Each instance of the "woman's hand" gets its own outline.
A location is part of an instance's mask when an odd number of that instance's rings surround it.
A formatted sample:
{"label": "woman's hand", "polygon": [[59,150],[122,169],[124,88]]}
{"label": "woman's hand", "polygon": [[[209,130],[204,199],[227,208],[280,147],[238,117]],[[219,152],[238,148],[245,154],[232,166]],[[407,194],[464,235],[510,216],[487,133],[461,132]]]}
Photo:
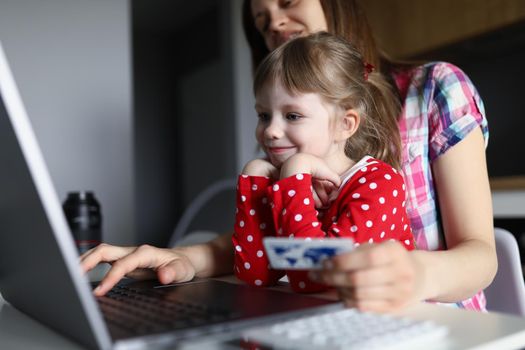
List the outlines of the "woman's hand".
{"label": "woman's hand", "polygon": [[362,244],[352,252],[336,256],[325,262],[325,268],[318,272],[311,272],[309,277],[315,280],[337,288],[341,299],[349,307],[355,307],[364,311],[386,312],[399,309],[407,305],[420,300],[420,291],[424,278],[424,273],[415,260],[413,252],[407,251],[399,242],[389,241],[377,244]]}
{"label": "woman's hand", "polygon": [[86,272],[92,269],[98,264],[102,262],[110,263],[112,266],[106,275],[94,291],[95,296],[102,296],[121,280],[125,276],[140,279],[153,278],[156,276],[162,284],[167,284],[175,282],[182,282],[191,280],[195,275],[195,269],[189,259],[184,253],[182,248],[176,249],[163,249],[145,245],[137,247],[122,247],[109,245],[103,243],[83,254],[80,258],[82,267]]}
{"label": "woman's hand", "polygon": [[265,176],[274,179],[279,179],[279,170],[272,164],[268,160],[262,159],[255,159],[248,162],[244,167],[242,171],[242,174],[250,176]]}

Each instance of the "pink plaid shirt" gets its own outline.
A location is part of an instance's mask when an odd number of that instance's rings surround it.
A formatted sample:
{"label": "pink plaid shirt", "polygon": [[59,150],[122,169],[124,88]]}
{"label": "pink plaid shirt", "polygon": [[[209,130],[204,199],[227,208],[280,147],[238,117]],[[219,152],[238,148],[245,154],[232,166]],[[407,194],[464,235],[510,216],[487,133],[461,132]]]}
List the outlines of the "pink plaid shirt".
{"label": "pink plaid shirt", "polygon": [[[393,73],[396,83],[405,102],[399,124],[403,146],[402,155],[402,167],[407,187],[407,209],[416,243],[418,249],[433,250],[441,250],[446,248],[444,238],[431,168],[432,162],[465,137],[468,133],[480,126],[487,144],[488,138],[488,128],[482,101],[476,89],[465,73],[452,64],[441,62],[432,62],[409,70]],[[486,311],[486,302],[483,292],[481,291],[471,298],[450,305],[463,308]]]}

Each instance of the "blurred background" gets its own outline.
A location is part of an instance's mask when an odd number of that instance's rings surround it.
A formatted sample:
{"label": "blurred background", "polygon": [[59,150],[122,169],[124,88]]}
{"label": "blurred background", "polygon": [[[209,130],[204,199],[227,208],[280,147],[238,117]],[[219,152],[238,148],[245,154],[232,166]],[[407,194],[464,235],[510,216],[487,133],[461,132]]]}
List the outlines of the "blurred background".
{"label": "blurred background", "polygon": [[[0,0],[0,39],[8,58],[61,200],[65,199],[68,191],[93,190],[102,205],[104,241],[117,244],[147,243],[166,246],[183,211],[199,192],[217,180],[235,177],[244,163],[255,155],[256,147],[253,132],[256,121],[251,90],[251,69],[249,52],[241,28],[241,0],[45,0]],[[391,56],[401,59],[447,60],[457,64],[469,74],[485,102],[491,135],[487,152],[497,224],[518,232],[525,232],[525,157],[525,120],[519,107],[525,79],[525,0],[364,0],[364,5],[380,46]],[[233,216],[213,225],[209,229],[226,230],[233,222]],[[223,206],[234,206],[228,200]]]}

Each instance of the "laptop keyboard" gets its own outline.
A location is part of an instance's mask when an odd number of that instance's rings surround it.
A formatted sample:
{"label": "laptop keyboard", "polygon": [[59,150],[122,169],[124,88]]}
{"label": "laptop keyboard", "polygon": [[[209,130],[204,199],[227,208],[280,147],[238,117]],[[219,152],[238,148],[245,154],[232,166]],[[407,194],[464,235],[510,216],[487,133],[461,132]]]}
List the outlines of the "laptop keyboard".
{"label": "laptop keyboard", "polygon": [[243,333],[244,339],[252,345],[262,349],[314,349],[318,350],[329,349],[422,349],[447,335],[448,328],[429,321],[418,321],[405,318],[379,314],[360,312],[354,309],[345,309],[312,316],[298,318],[283,322],[276,323],[272,325],[254,328]]}
{"label": "laptop keyboard", "polygon": [[97,299],[105,319],[112,329],[116,327],[122,332],[137,336],[168,331],[178,330],[217,323],[236,317],[234,313],[224,309],[207,305],[202,305],[175,299],[161,288],[157,289],[140,289],[122,285],[115,287],[104,296]]}

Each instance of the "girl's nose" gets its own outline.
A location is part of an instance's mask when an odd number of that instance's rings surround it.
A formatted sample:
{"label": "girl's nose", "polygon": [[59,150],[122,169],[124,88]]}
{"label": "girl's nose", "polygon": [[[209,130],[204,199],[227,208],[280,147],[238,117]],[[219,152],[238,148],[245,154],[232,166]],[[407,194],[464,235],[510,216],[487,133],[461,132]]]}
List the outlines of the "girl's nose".
{"label": "girl's nose", "polygon": [[276,120],[272,120],[272,122],[268,124],[264,131],[264,134],[265,138],[270,139],[278,139],[282,137],[283,137],[284,133],[278,122]]}

